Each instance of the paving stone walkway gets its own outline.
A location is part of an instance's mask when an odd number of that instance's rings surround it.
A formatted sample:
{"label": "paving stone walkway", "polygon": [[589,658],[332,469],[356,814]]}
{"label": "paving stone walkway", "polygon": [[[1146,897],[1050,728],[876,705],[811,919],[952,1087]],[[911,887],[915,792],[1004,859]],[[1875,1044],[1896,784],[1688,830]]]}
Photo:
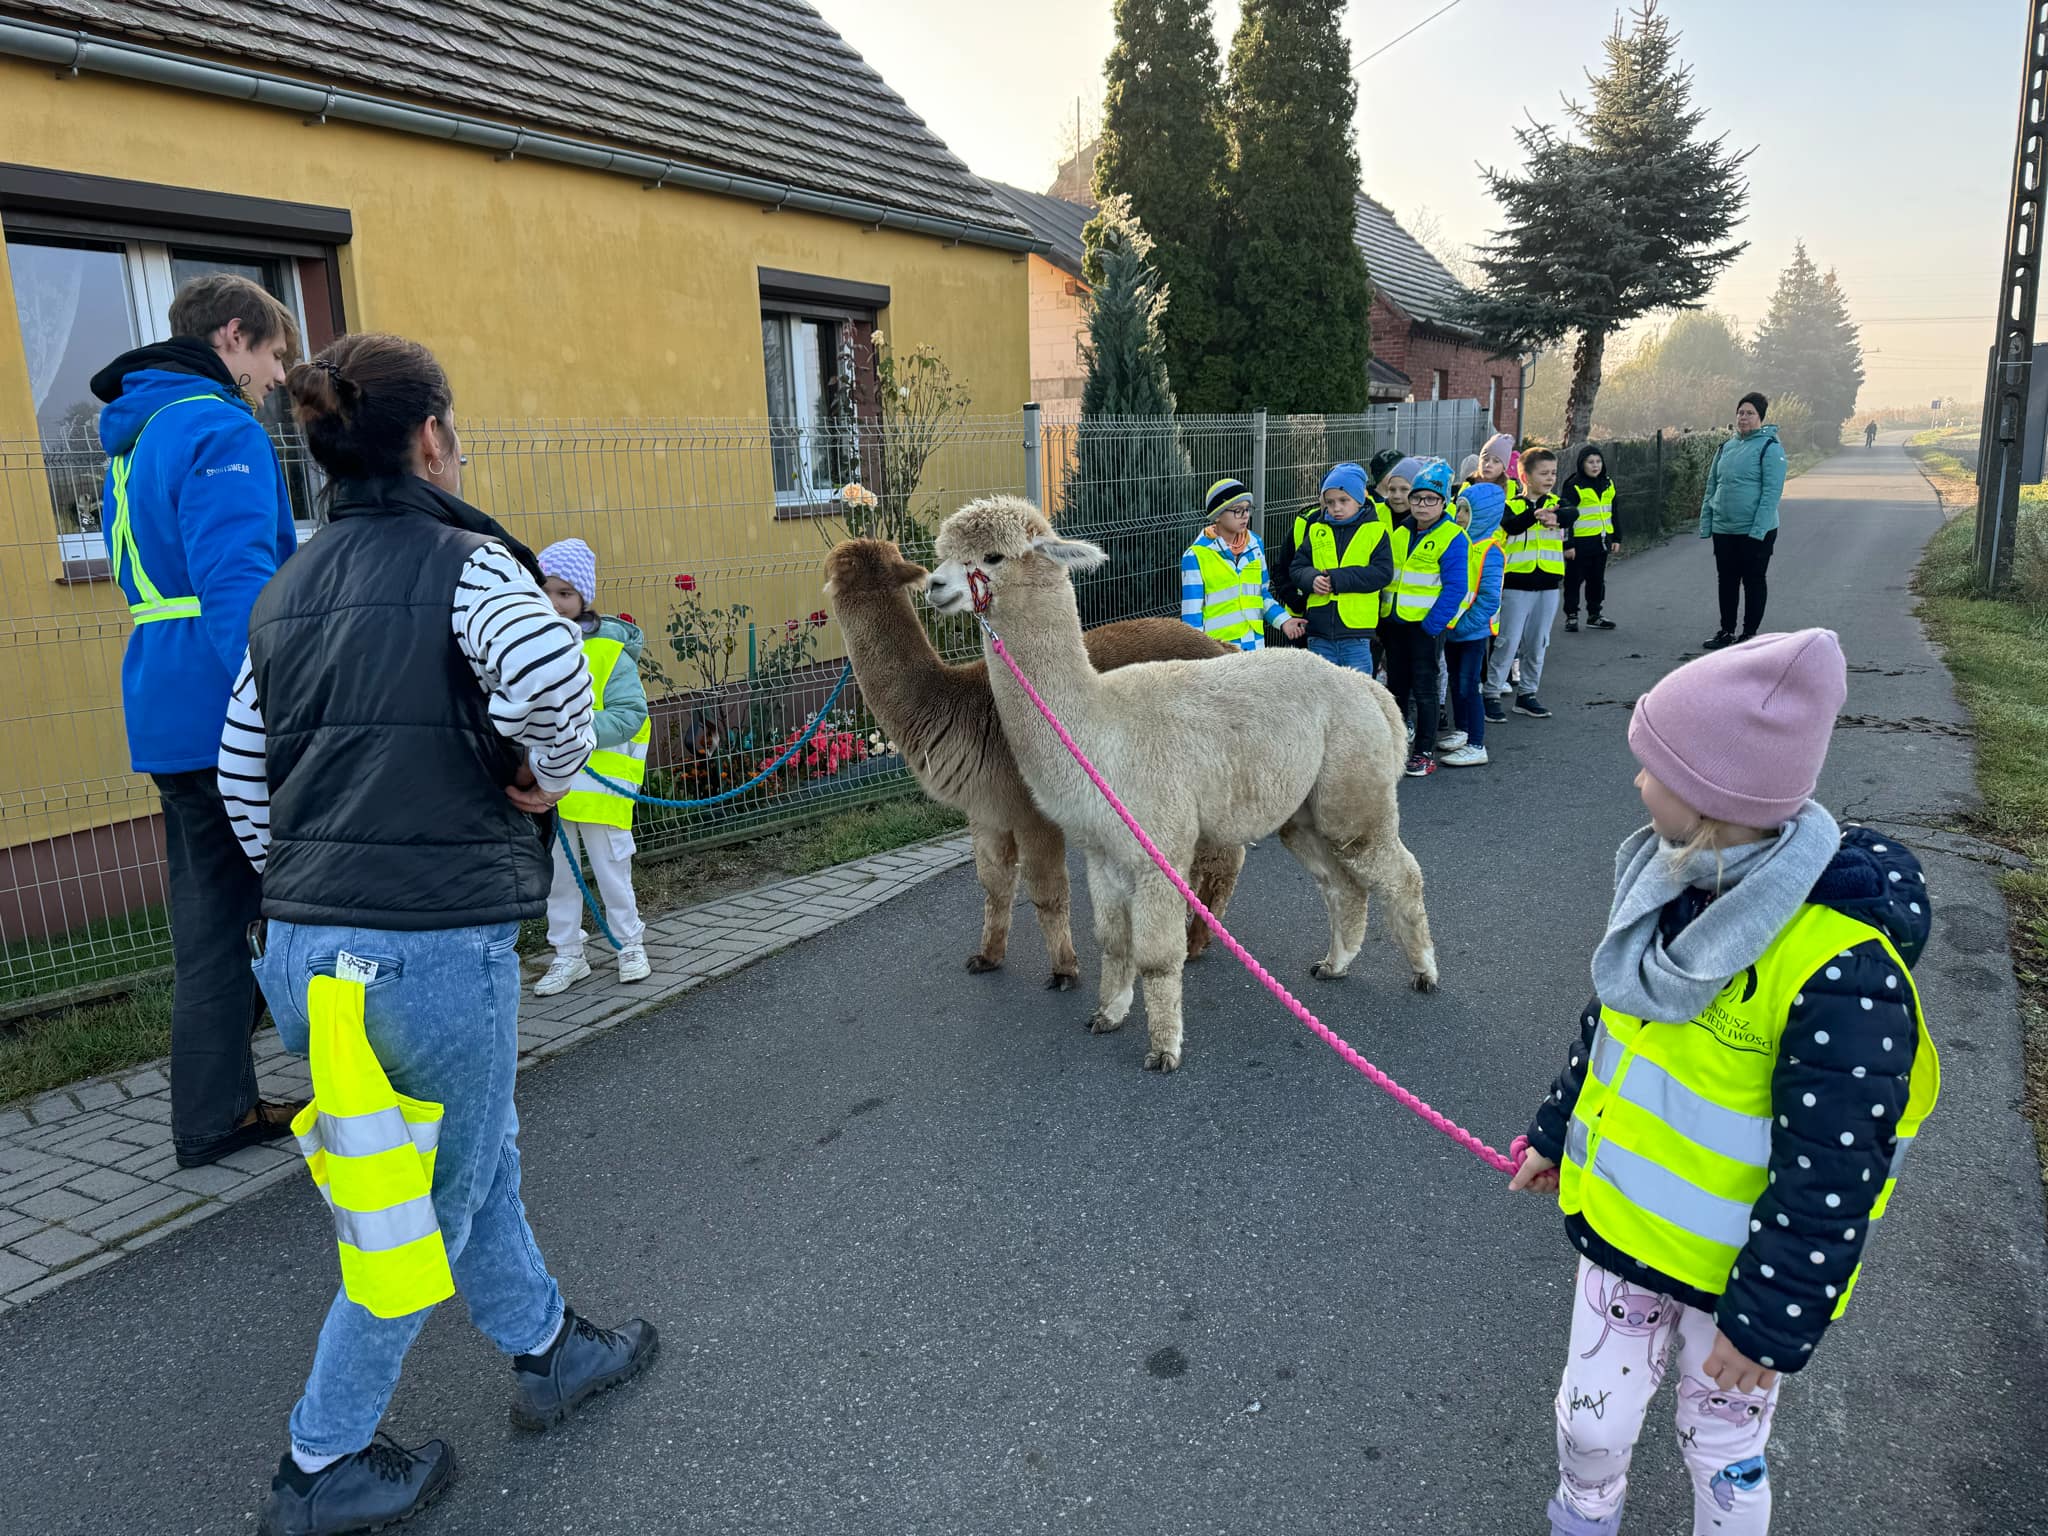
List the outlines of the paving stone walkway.
{"label": "paving stone walkway", "polygon": [[[243,1149],[206,1168],[179,1169],[171,1146],[168,1067],[161,1063],[73,1085],[0,1112],[0,1312],[27,1302],[282,1180],[302,1173],[291,1142]],[[523,998],[520,1014],[521,1067],[551,1057],[629,1018],[888,901],[971,857],[969,839],[960,836],[885,853],[673,913],[648,924],[646,945],[655,974],[644,983],[620,985],[604,961],[591,979],[551,999]],[[267,1027],[255,1044],[260,1087],[267,1098],[296,1101],[311,1095],[309,1070]]]}

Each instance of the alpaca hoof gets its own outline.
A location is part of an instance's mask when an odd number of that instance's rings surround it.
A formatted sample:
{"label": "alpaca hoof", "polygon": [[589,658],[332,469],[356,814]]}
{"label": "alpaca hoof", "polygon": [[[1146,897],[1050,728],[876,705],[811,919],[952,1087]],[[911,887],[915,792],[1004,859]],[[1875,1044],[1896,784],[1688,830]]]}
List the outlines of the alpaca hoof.
{"label": "alpaca hoof", "polygon": [[965,968],[969,974],[985,974],[999,970],[1003,967],[1001,960],[993,960],[982,954],[977,953],[969,958]]}
{"label": "alpaca hoof", "polygon": [[1323,961],[1312,964],[1310,973],[1313,979],[1328,981],[1344,980],[1348,975],[1348,970],[1336,970]]}
{"label": "alpaca hoof", "polygon": [[1114,1032],[1122,1027],[1122,1020],[1112,1020],[1103,1011],[1098,1011],[1088,1019],[1088,1029],[1092,1036]]}
{"label": "alpaca hoof", "polygon": [[1200,959],[1205,953],[1210,943],[1210,933],[1205,925],[1191,931],[1186,949],[1186,960],[1191,963]]}
{"label": "alpaca hoof", "polygon": [[1144,1062],[1145,1070],[1171,1073],[1177,1070],[1182,1062],[1179,1054],[1154,1050],[1148,1050]]}
{"label": "alpaca hoof", "polygon": [[1427,994],[1432,993],[1438,990],[1438,982],[1435,976],[1419,973],[1414,977],[1413,987],[1418,993]]}
{"label": "alpaca hoof", "polygon": [[1045,990],[1064,992],[1074,990],[1078,984],[1077,975],[1055,972],[1049,976],[1044,985]]}

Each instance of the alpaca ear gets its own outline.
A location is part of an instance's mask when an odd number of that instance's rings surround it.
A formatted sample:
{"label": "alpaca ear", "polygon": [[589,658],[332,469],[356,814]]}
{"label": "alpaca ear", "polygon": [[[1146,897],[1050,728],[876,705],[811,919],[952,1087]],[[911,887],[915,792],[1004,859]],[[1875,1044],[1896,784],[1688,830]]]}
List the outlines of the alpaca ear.
{"label": "alpaca ear", "polygon": [[929,579],[929,573],[924,567],[908,561],[901,561],[894,572],[898,585],[921,585]]}
{"label": "alpaca ear", "polygon": [[1031,540],[1031,548],[1069,571],[1086,572],[1094,570],[1107,563],[1109,557],[1100,547],[1087,541],[1062,539],[1054,535],[1043,535]]}

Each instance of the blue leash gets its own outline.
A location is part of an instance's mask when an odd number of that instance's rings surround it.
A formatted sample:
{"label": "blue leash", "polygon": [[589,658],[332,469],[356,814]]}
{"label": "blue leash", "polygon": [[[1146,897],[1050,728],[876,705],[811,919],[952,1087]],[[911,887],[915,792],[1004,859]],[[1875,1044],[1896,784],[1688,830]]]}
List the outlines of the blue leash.
{"label": "blue leash", "polygon": [[[765,782],[796,756],[823,724],[853,673],[853,664],[849,659],[829,696],[805,728],[782,753],[745,784],[703,799],[679,800],[648,796],[586,768],[581,773],[610,791],[641,804],[674,809],[707,808],[738,798]],[[571,869],[586,906],[603,936],[615,951],[622,948],[611,931],[582,872],[581,863],[570,845],[558,816],[557,821],[557,841]]]}

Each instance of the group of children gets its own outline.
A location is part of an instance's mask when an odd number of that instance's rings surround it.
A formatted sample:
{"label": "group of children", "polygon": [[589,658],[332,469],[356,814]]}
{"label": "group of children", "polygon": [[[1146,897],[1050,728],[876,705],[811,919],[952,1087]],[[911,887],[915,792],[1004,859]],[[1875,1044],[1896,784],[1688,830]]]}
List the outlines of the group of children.
{"label": "group of children", "polygon": [[1507,720],[1508,697],[1519,715],[1549,718],[1538,691],[1549,640],[1562,602],[1568,632],[1578,632],[1582,597],[1588,629],[1614,629],[1604,612],[1607,560],[1618,548],[1613,525],[1615,486],[1597,445],[1581,448],[1571,475],[1556,489],[1557,456],[1546,448],[1517,453],[1508,434],[1497,434],[1470,458],[1456,482],[1444,461],[1382,452],[1368,470],[1351,461],[1330,469],[1318,503],[1296,515],[1271,556],[1249,526],[1254,498],[1240,480],[1216,481],[1207,498],[1208,525],[1182,558],[1182,618],[1243,650],[1265,645],[1267,633],[1384,681],[1400,703],[1410,729],[1409,777],[1487,763],[1486,726]]}

